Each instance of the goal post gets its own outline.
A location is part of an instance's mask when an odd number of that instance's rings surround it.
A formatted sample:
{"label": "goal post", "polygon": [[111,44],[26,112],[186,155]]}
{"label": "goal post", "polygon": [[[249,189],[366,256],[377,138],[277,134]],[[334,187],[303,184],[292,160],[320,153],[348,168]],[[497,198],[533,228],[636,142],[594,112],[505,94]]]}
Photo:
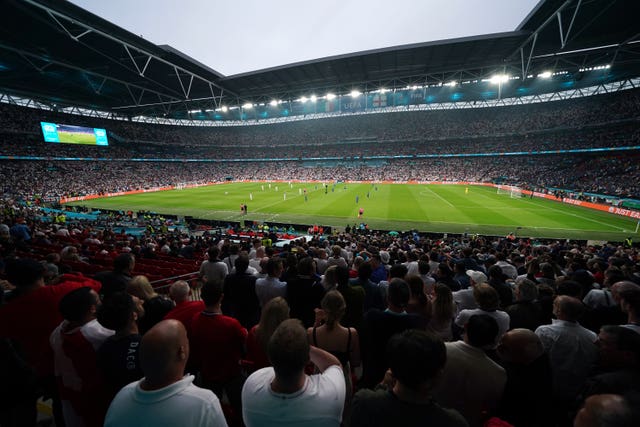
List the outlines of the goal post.
{"label": "goal post", "polygon": [[522,189],[516,186],[506,185],[497,185],[497,194],[502,195],[508,195],[512,198],[521,198],[522,196]]}

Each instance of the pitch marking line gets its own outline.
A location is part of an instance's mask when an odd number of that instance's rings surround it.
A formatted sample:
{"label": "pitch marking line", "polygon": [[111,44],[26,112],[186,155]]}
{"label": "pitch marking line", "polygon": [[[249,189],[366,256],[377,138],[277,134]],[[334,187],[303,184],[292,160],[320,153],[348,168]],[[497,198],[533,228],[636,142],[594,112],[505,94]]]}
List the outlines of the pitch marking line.
{"label": "pitch marking line", "polygon": [[[562,213],[562,214],[577,217],[575,218],[580,218],[584,220],[602,225],[606,227],[616,229],[622,231],[626,230],[624,228],[616,226],[600,221],[596,220],[577,214],[568,212],[549,206],[547,209]],[[535,206],[538,208],[541,206],[539,204],[532,202],[524,198],[520,198],[519,200],[528,204]],[[480,194],[482,197],[489,198],[489,197],[483,194]],[[573,229],[576,230],[581,230],[579,229]]]}
{"label": "pitch marking line", "polygon": [[[448,205],[453,208],[456,208],[456,206],[455,206],[443,197],[438,194],[429,188],[427,187],[424,188],[443,201]],[[418,194],[422,194],[424,192],[421,192]]]}

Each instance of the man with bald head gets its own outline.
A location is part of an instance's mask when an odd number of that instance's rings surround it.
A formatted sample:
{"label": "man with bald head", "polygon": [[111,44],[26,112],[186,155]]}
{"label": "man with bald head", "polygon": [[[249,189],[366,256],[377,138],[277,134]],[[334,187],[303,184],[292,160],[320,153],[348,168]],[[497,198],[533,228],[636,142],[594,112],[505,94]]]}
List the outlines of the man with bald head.
{"label": "man with bald head", "polygon": [[552,377],[549,359],[538,336],[532,330],[522,328],[509,330],[502,338],[497,350],[501,365],[507,373],[507,381],[498,412],[500,418],[516,426],[529,427],[551,425],[546,408],[550,405],[550,396],[552,388]]}
{"label": "man with bald head", "polygon": [[160,321],[143,336],[140,352],[140,361],[145,377],[124,387],[115,397],[108,410],[104,427],[117,426],[153,427],[182,425],[189,426],[227,426],[219,401],[213,392],[193,386],[194,375],[184,376],[184,370],[189,354],[189,343],[184,325],[178,320],[173,319]]}
{"label": "man with bald head", "polygon": [[165,315],[164,319],[176,319],[183,323],[186,329],[188,334],[190,333],[191,321],[196,314],[204,310],[205,306],[203,301],[190,301],[191,289],[188,283],[182,280],[178,280],[171,285],[169,293],[170,297],[176,305]]}
{"label": "man with bald head", "polygon": [[633,427],[639,424],[638,395],[628,395],[624,396],[613,394],[598,394],[590,397],[586,400],[584,405],[575,418],[574,423],[574,427]]}

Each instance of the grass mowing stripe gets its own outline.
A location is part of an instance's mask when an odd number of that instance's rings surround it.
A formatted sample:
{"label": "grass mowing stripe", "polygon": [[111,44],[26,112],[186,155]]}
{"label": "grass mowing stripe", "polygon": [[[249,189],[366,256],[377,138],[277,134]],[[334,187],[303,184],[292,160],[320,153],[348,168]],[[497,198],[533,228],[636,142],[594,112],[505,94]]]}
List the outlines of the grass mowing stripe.
{"label": "grass mowing stripe", "polygon": [[433,190],[427,186],[426,189],[433,194],[438,198],[443,201],[448,205],[453,208],[456,209],[456,207],[451,203],[443,197]]}
{"label": "grass mowing stripe", "polygon": [[[614,228],[618,230],[624,230],[623,228],[615,226],[614,225],[590,218],[580,215],[576,213],[572,213],[562,212],[566,215],[570,215],[584,220],[589,221],[608,227]],[[549,209],[550,209],[563,212],[556,208],[550,207],[549,207]],[[528,203],[533,203],[527,200],[523,200]]]}
{"label": "grass mowing stripe", "polygon": [[[278,183],[279,191],[275,192],[275,182],[270,190],[267,183],[251,182],[247,183],[228,183],[197,188],[100,199],[76,203],[98,208],[122,210],[148,210],[161,213],[227,221],[274,221],[286,224],[318,224],[342,227],[363,221],[368,223],[370,228],[402,230],[415,229],[426,231],[458,233],[463,232],[504,235],[517,229],[529,236],[613,240],[620,241],[634,233],[636,221],[604,212],[593,211],[544,199],[523,200],[496,194],[494,187],[470,186],[467,195],[463,185],[357,184],[330,184],[326,194],[322,185],[313,183]],[[248,215],[242,216],[239,209],[241,203],[248,204]],[[361,221],[357,217],[360,206],[365,210]],[[307,188],[308,201],[304,201],[303,188]],[[285,202],[283,194],[285,190],[288,196]]]}

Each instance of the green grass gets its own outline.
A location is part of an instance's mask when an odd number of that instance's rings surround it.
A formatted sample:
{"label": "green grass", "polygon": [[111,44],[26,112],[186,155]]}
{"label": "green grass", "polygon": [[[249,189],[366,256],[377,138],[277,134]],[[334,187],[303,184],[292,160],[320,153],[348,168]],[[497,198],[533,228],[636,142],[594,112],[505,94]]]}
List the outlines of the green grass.
{"label": "green grass", "polygon": [[[342,227],[365,221],[370,228],[402,231],[412,229],[424,231],[458,233],[466,232],[502,236],[514,231],[518,236],[583,239],[608,240],[620,241],[635,234],[636,221],[625,217],[542,199],[514,199],[507,195],[497,195],[495,187],[469,186],[469,193],[465,195],[465,185],[427,185],[379,184],[375,187],[370,184],[343,184],[337,184],[334,192],[330,183],[327,195],[321,184],[307,183],[293,183],[293,189],[286,183],[264,183],[228,183],[220,185],[181,190],[155,192],[70,203],[76,205],[84,205],[99,209],[124,210],[150,210],[158,213],[191,216],[198,218],[231,221],[243,220],[299,224],[316,224]],[[240,212],[241,203],[248,204],[248,214],[244,217]],[[363,220],[358,219],[358,208],[364,208]],[[308,202],[298,191],[305,188],[307,192]],[[287,195],[286,200],[282,197],[285,190]],[[356,195],[360,201],[356,205]]]}
{"label": "green grass", "polygon": [[96,139],[94,134],[83,133],[77,132],[72,132],[58,131],[58,136],[60,141],[64,143],[80,144],[89,145],[96,145]]}

